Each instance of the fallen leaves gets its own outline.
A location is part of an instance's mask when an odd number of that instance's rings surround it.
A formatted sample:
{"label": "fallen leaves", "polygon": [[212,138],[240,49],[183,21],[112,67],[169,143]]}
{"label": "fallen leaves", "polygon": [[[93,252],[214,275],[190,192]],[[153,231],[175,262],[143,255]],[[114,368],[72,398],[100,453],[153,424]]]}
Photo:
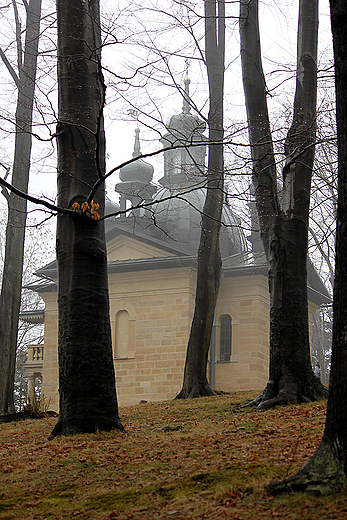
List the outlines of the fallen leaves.
{"label": "fallen leaves", "polygon": [[[48,420],[35,421],[29,420],[15,426],[4,424],[0,426],[0,518],[29,519],[33,518],[114,520],[199,519],[219,520],[223,518],[235,520],[286,518],[293,520],[319,518],[329,520],[337,517],[333,498],[313,499],[299,494],[273,498],[266,495],[263,485],[271,480],[280,479],[303,465],[314,452],[320,441],[324,425],[325,403],[315,403],[283,407],[261,413],[246,409],[234,411],[235,401],[247,401],[251,395],[239,393],[232,396],[226,396],[160,403],[148,403],[121,409],[122,422],[127,424],[127,435],[118,431],[58,438],[51,442],[44,442],[52,429]],[[347,498],[339,496],[339,511],[347,510]]]}

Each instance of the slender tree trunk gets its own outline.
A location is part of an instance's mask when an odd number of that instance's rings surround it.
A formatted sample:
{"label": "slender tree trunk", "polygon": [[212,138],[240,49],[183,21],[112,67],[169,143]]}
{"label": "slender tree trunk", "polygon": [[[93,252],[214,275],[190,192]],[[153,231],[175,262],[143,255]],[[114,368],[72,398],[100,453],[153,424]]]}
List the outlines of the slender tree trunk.
{"label": "slender tree trunk", "polygon": [[338,492],[345,488],[347,481],[347,377],[347,340],[346,336],[347,322],[347,265],[346,261],[347,249],[347,30],[347,5],[345,0],[331,0],[330,3],[334,50],[336,91],[338,159],[338,198],[336,244],[336,260],[333,311],[334,315],[333,324],[332,358],[330,380],[330,387],[325,428],[321,444],[309,462],[298,472],[283,481],[269,486],[271,492],[280,492],[289,489],[305,490],[317,494],[325,494]]}
{"label": "slender tree trunk", "polygon": [[195,308],[187,351],[182,389],[176,398],[190,398],[202,396],[215,395],[207,380],[206,372],[215,308],[219,290],[222,261],[220,253],[219,240],[223,203],[224,162],[223,157],[223,108],[224,74],[225,22],[225,9],[224,0],[205,0],[205,34],[206,62],[208,75],[210,104],[208,121],[209,129],[208,163],[207,180],[207,193],[202,215],[201,234],[198,257],[197,283],[195,301]]}
{"label": "slender tree trunk", "polygon": [[[25,229],[27,210],[27,204],[26,200],[12,193],[7,193],[6,197],[8,205],[8,218],[6,232],[5,256],[0,301],[0,415],[14,412],[14,404],[13,395],[16,355],[18,324],[21,296]],[[18,90],[17,106],[15,118],[16,131],[15,136],[15,147],[12,177],[12,185],[26,193],[28,188],[31,149],[32,141],[31,132],[39,37],[40,30],[41,0],[31,0],[26,7],[27,11],[24,54],[23,55],[20,42],[21,33],[19,29],[17,19],[18,76],[9,64],[8,68],[15,79]]]}
{"label": "slender tree trunk", "polygon": [[253,181],[262,238],[269,266],[270,320],[270,356],[269,381],[263,393],[250,404],[258,405],[260,411],[279,404],[312,400],[326,395],[326,390],[313,373],[310,360],[308,321],[307,276],[306,266],[307,258],[310,190],[313,164],[316,120],[318,0],[300,0],[299,11],[297,71],[293,121],[285,143],[286,162],[283,172],[282,206],[278,198],[276,171],[266,97],[266,86],[261,60],[258,14],[258,0],[240,0],[240,25],[242,69],[253,164]]}
{"label": "slender tree trunk", "polygon": [[110,328],[107,265],[104,224],[98,220],[97,211],[103,215],[105,198],[104,185],[97,191],[93,202],[87,200],[90,189],[98,178],[104,174],[105,144],[102,114],[104,99],[104,88],[100,60],[101,45],[98,0],[57,0],[58,29],[58,86],[59,120],[57,128],[58,140],[58,205],[65,208],[76,208],[76,217],[64,214],[58,216],[57,233],[58,287],[59,333],[58,341],[60,410],[58,422],[51,435],[93,432],[97,430],[123,429],[118,414]]}

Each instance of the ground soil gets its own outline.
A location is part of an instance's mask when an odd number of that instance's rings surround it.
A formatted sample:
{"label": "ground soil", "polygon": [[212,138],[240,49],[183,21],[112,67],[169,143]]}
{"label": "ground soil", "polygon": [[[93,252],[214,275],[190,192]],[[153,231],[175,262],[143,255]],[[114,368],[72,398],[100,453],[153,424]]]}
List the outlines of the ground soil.
{"label": "ground soil", "polygon": [[302,519],[347,520],[347,493],[326,497],[314,497],[299,493],[287,493],[274,498],[265,493],[265,484],[284,478],[302,466],[314,452],[320,441],[324,426],[326,402],[320,402],[280,407],[264,412],[237,408],[238,404],[255,397],[256,393],[246,392],[214,397],[141,404],[120,409],[120,416],[127,433],[116,431],[57,438],[50,442],[45,442],[54,425],[55,418],[36,419],[0,425],[0,519],[72,519],[118,520],[139,519],[146,520],[233,519],[238,520],[261,519]]}

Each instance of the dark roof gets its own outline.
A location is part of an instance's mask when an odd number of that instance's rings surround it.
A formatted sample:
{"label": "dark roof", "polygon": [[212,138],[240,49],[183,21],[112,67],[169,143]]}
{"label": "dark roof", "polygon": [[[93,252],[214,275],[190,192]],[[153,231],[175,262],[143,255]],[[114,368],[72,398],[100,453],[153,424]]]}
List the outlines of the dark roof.
{"label": "dark roof", "polygon": [[42,279],[39,281],[35,283],[41,283],[43,288],[44,288],[45,283],[51,283],[53,279],[57,279],[57,264],[56,259],[39,269],[34,273],[34,274]]}
{"label": "dark roof", "polygon": [[309,300],[318,305],[327,304],[332,304],[332,297],[326,287],[318,273],[309,257],[307,259],[307,274],[308,292],[308,296]]}
{"label": "dark roof", "polygon": [[264,252],[257,252],[257,253],[250,251],[240,252],[223,259],[223,268],[251,267],[267,267],[267,262],[266,257]]}
{"label": "dark roof", "polygon": [[34,324],[43,324],[44,322],[44,316],[45,312],[44,309],[39,309],[35,310],[25,311],[20,312],[19,319],[27,323]]}
{"label": "dark roof", "polygon": [[162,269],[186,267],[197,267],[197,258],[194,256],[175,256],[170,257],[166,257],[146,258],[108,262],[108,273],[127,272]]}
{"label": "dark roof", "polygon": [[[119,272],[152,269],[161,269],[171,267],[181,267],[185,261],[185,265],[195,265],[197,259],[190,252],[185,250],[180,247],[168,243],[140,232],[133,233],[128,229],[120,224],[116,223],[110,228],[106,234],[106,242],[109,242],[118,236],[126,236],[151,246],[162,250],[173,256],[133,259],[108,262],[108,272]],[[57,279],[57,263],[55,259],[52,261],[35,272],[35,275],[41,278],[41,280],[30,284],[25,287],[40,292],[46,292],[50,290],[56,290],[56,284],[54,283],[55,289],[50,288],[53,280]]]}
{"label": "dark roof", "polygon": [[[139,231],[137,227],[135,233],[133,229],[121,224],[122,223],[115,222],[112,227],[109,228],[106,234],[106,242],[109,242],[118,236],[123,235],[134,239],[160,249],[169,253],[177,255],[178,253],[180,256],[185,255],[190,256],[191,252],[181,247],[178,242],[171,241],[170,243],[154,237],[149,234]],[[153,227],[153,224],[150,220],[150,223]]]}
{"label": "dark roof", "polygon": [[[52,280],[45,277],[46,278],[40,278],[24,286],[24,288],[32,290],[39,293],[50,292],[57,292],[57,284]],[[55,264],[55,272],[52,268],[52,273],[55,273],[53,277],[51,278],[56,278],[57,273],[56,273],[56,261],[55,261],[48,265],[50,265]],[[38,274],[41,269],[34,274],[37,276],[41,276]]]}
{"label": "dark roof", "polygon": [[[265,254],[263,251],[254,253],[252,252],[238,253],[223,260],[223,271],[225,276],[246,276],[259,274],[268,275],[268,266]],[[318,305],[325,304],[329,304],[332,302],[332,298],[323,282],[322,281],[310,258],[307,258],[307,272],[308,294],[309,301],[310,301]]]}
{"label": "dark roof", "polygon": [[[167,252],[173,256],[145,258],[112,261],[108,261],[108,273],[115,273],[186,267],[197,267],[197,256],[161,240],[139,232],[134,233],[117,222],[109,230],[106,235],[107,243],[121,234],[130,237]],[[227,277],[261,275],[268,277],[268,265],[264,252],[256,252],[248,251],[237,253],[223,259],[223,275]],[[307,261],[308,285],[308,292],[309,300],[318,305],[331,303],[332,298],[317,272],[309,257]],[[54,281],[57,277],[57,268],[56,259],[34,273],[41,279],[26,286],[28,288],[38,292],[47,292],[56,291],[57,287]]]}

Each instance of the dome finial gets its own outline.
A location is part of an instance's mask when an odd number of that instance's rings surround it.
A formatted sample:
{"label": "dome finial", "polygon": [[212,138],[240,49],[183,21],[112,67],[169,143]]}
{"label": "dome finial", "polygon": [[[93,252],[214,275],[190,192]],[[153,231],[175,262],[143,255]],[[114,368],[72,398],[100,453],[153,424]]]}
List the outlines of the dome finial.
{"label": "dome finial", "polygon": [[140,140],[139,136],[140,130],[138,125],[139,121],[139,111],[134,109],[128,109],[128,114],[132,116],[136,119],[137,125],[137,126],[135,130],[135,135],[134,150],[132,154],[134,158],[142,156],[141,155]]}
{"label": "dome finial", "polygon": [[191,81],[189,78],[189,65],[190,63],[188,59],[185,60],[186,68],[186,76],[184,80],[184,90],[183,101],[183,105],[182,109],[183,113],[189,113],[191,109],[190,101],[189,88]]}
{"label": "dome finial", "polygon": [[133,158],[141,156],[140,141],[139,135],[140,131],[141,130],[137,127],[135,130],[135,135],[134,150],[132,154]]}

